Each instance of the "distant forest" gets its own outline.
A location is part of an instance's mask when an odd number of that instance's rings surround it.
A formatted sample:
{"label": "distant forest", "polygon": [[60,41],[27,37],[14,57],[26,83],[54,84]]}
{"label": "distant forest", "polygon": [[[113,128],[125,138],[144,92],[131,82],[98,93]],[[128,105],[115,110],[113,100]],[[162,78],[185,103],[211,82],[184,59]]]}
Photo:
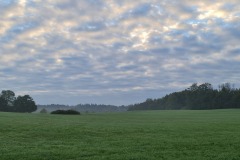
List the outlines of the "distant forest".
{"label": "distant forest", "polygon": [[130,111],[135,110],[175,110],[184,109],[197,110],[216,109],[239,108],[240,108],[240,89],[234,88],[234,85],[227,83],[218,86],[218,89],[213,89],[212,85],[209,83],[204,83],[199,85],[195,83],[188,88],[184,90],[179,92],[175,92],[158,99],[147,99],[145,102],[132,105],[128,106],[128,110]]}

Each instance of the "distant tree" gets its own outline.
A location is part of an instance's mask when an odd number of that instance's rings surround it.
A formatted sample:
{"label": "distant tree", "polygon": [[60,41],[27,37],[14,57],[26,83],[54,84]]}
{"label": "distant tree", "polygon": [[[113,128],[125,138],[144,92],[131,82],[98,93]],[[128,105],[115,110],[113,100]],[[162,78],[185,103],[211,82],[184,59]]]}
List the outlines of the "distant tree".
{"label": "distant tree", "polygon": [[23,95],[25,96],[18,96],[16,100],[14,102],[14,108],[15,110],[13,111],[18,112],[26,112],[30,113],[36,111],[37,109],[37,107],[35,103],[32,98],[28,95]]}
{"label": "distant tree", "polygon": [[187,89],[191,91],[196,91],[198,88],[198,84],[196,83],[194,83]]}
{"label": "distant tree", "polygon": [[221,85],[219,85],[219,91],[224,92],[229,92],[234,91],[234,85],[232,85],[229,83],[225,83]]}
{"label": "distant tree", "polygon": [[235,94],[233,96],[231,100],[233,108],[240,108],[240,89],[236,89],[238,90],[235,90]]}
{"label": "distant tree", "polygon": [[198,89],[203,91],[212,90],[213,88],[211,84],[209,83],[204,83],[200,85],[199,85]]}
{"label": "distant tree", "polygon": [[6,100],[4,98],[0,97],[0,111],[5,111],[3,112],[8,111],[8,104]]}
{"label": "distant tree", "polygon": [[12,110],[11,106],[12,107],[13,107],[15,99],[16,99],[15,94],[13,91],[9,90],[4,90],[1,92],[1,96],[6,102],[7,100],[7,104],[9,108],[8,109],[8,110]]}
{"label": "distant tree", "polygon": [[48,111],[44,108],[39,112],[42,113],[47,113]]}

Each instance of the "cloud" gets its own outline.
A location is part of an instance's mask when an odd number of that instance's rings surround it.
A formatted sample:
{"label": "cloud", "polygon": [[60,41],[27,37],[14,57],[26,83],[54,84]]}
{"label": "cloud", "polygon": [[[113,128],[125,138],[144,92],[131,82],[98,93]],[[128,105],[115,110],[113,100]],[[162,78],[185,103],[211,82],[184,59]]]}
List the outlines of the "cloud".
{"label": "cloud", "polygon": [[238,82],[239,75],[236,71],[240,60],[239,52],[240,4],[237,0],[232,0],[215,2],[211,1],[193,1],[181,0],[167,1],[149,0],[130,1],[124,0],[120,1],[114,0],[105,1],[101,0],[85,0],[81,1],[75,0],[70,1],[66,0],[45,0],[17,1],[9,0],[0,2],[0,48],[0,85],[7,89],[11,89],[20,94],[31,94],[37,99],[37,103],[79,103],[84,102],[120,104],[128,104],[138,102],[151,97],[157,98],[170,92],[183,89],[195,82],[209,82],[215,84],[227,82],[235,83],[235,86],[240,86]]}

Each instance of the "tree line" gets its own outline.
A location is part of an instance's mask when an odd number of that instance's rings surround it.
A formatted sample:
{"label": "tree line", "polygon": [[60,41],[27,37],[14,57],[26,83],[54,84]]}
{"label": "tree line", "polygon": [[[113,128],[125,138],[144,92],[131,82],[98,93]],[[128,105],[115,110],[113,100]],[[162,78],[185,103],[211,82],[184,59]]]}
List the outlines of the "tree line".
{"label": "tree line", "polygon": [[188,88],[182,91],[169,94],[161,98],[157,99],[147,99],[145,102],[132,105],[128,106],[128,110],[168,110],[187,109],[194,110],[215,109],[239,108],[240,108],[240,89],[235,88],[233,84],[227,83],[218,86],[218,89],[213,89],[212,85],[209,83],[204,83],[199,85],[195,83]]}
{"label": "tree line", "polygon": [[32,97],[28,96],[30,95],[18,96],[16,97],[14,92],[10,90],[3,90],[0,94],[0,111],[3,112],[26,112],[30,113],[36,111],[37,109],[37,107]]}

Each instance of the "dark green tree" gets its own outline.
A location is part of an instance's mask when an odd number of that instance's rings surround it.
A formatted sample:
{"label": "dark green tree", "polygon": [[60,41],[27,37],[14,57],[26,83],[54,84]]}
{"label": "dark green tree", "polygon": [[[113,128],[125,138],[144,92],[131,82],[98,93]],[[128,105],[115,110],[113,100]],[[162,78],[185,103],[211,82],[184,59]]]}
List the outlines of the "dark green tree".
{"label": "dark green tree", "polygon": [[1,97],[7,101],[8,105],[9,106],[13,106],[13,104],[15,100],[16,99],[15,94],[13,91],[9,90],[3,90],[1,94]]}
{"label": "dark green tree", "polygon": [[6,100],[4,98],[0,97],[0,111],[4,111],[2,112],[8,111],[8,104]]}
{"label": "dark green tree", "polygon": [[198,89],[198,84],[197,83],[193,83],[188,89],[188,90],[193,91],[199,90]]}
{"label": "dark green tree", "polygon": [[15,112],[26,112],[30,113],[36,111],[37,109],[37,107],[35,103],[32,98],[28,95],[23,95],[25,96],[18,96],[16,100],[15,99],[14,104]]}

